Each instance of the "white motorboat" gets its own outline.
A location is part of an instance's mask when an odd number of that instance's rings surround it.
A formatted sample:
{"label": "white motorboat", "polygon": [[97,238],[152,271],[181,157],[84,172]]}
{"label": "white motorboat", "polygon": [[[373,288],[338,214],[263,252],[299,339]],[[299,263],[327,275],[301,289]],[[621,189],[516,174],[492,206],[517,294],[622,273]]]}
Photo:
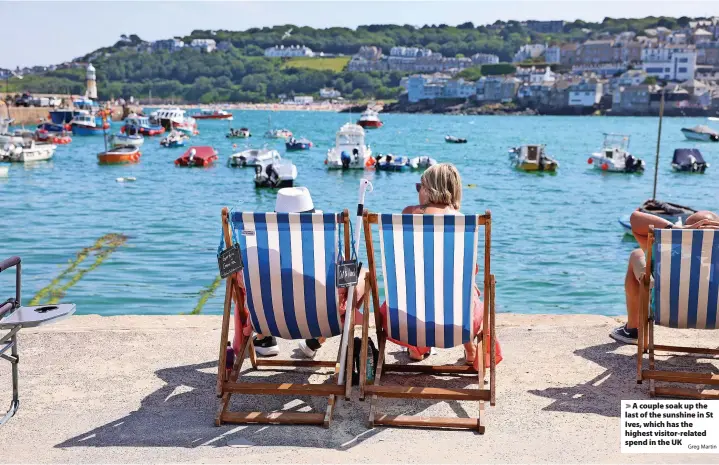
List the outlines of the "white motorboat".
{"label": "white motorboat", "polygon": [[287,129],[272,129],[271,116],[268,116],[268,129],[264,135],[265,138],[276,139],[283,139],[287,140],[293,137],[293,133]]}
{"label": "white motorboat", "polygon": [[706,141],[719,142],[719,132],[712,129],[705,125],[699,125],[692,128],[682,128],[681,130],[687,139],[697,141]]}
{"label": "white motorboat", "polygon": [[190,139],[189,136],[182,132],[176,130],[172,130],[167,136],[160,141],[160,145],[164,147],[170,148],[179,147],[183,147],[188,140]]}
{"label": "white motorboat", "polygon": [[421,156],[410,159],[409,166],[413,169],[424,169],[428,168],[437,164],[437,160],[428,156]]}
{"label": "white motorboat", "polygon": [[173,129],[173,128],[189,135],[193,135],[197,133],[197,127],[196,120],[190,116],[186,116],[186,112],[184,110],[177,108],[173,108],[171,109],[162,109],[152,112],[150,116],[150,122],[163,127],[168,131]]}
{"label": "white motorboat", "polygon": [[604,142],[600,152],[592,153],[588,160],[589,164],[593,165],[595,169],[610,172],[635,173],[644,171],[646,162],[631,155],[628,150],[630,136],[621,134],[605,134]]}
{"label": "white motorboat", "polygon": [[231,166],[237,167],[256,166],[261,165],[272,160],[280,155],[277,150],[265,148],[250,148],[233,154],[229,157],[228,164]]}
{"label": "white motorboat", "polygon": [[255,165],[255,178],[254,180],[256,188],[272,188],[293,187],[295,179],[297,178],[297,168],[291,161],[282,159],[278,152],[274,151],[276,154],[270,159]]}
{"label": "white motorboat", "polygon": [[126,146],[139,147],[143,145],[144,141],[144,137],[139,134],[127,135],[129,134],[115,134],[109,137],[109,142],[112,147]]}
{"label": "white motorboat", "polygon": [[0,147],[3,147],[8,144],[21,145],[27,143],[34,138],[34,133],[31,131],[18,129],[11,133],[9,127],[14,121],[13,119],[2,119],[0,122]]}
{"label": "white motorboat", "polygon": [[361,115],[360,119],[358,120],[357,124],[366,129],[369,128],[380,128],[383,124],[379,118],[377,111],[372,108],[368,107]]}
{"label": "white motorboat", "polygon": [[328,169],[363,169],[373,164],[370,160],[372,153],[370,147],[365,144],[365,131],[361,126],[351,123],[345,123],[336,134],[336,138],[335,147],[328,150],[325,162]]}
{"label": "white motorboat", "polygon": [[5,146],[9,156],[9,161],[16,162],[27,162],[42,161],[51,159],[53,156],[57,146],[52,144],[37,144],[32,139],[31,141],[19,146],[12,144]]}
{"label": "white motorboat", "polygon": [[556,160],[547,155],[545,149],[544,145],[531,144],[529,145],[523,145],[509,150],[511,163],[514,167],[523,171],[540,171],[555,172],[559,165]]}

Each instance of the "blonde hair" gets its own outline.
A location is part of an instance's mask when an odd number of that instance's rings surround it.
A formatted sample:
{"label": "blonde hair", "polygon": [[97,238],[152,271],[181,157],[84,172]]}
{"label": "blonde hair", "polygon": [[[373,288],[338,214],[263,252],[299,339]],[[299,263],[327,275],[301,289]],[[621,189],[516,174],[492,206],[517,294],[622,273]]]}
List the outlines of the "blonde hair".
{"label": "blonde hair", "polygon": [[436,204],[452,206],[456,210],[460,209],[462,194],[462,184],[460,174],[454,165],[449,163],[442,163],[429,167],[421,177],[421,183],[427,192],[429,202]]}

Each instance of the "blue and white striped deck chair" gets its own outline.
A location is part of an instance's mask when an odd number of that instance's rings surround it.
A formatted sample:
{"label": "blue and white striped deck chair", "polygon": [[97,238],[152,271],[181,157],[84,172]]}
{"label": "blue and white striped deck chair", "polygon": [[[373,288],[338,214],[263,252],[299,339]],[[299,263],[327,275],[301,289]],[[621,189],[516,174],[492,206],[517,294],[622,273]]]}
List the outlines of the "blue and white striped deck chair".
{"label": "blue and white striped deck chair", "polygon": [[[364,213],[364,227],[368,257],[370,287],[374,303],[375,318],[380,355],[374,384],[361,383],[361,399],[366,394],[371,395],[370,424],[462,428],[484,431],[483,419],[484,401],[490,401],[494,406],[495,343],[487,339],[494,337],[494,278],[490,272],[491,232],[491,215],[488,210],[485,215],[425,215]],[[449,348],[470,342],[476,344],[477,354],[484,364],[483,355],[488,343],[490,348],[490,389],[484,389],[485,368],[479,372],[469,365],[432,366],[415,364],[384,364],[385,343],[388,338],[413,346]],[[375,413],[374,402],[377,396],[382,397],[479,401],[479,416],[474,418],[460,418],[405,416],[392,416]],[[400,372],[418,372],[430,374],[473,374],[478,384],[478,388],[464,389],[379,385],[382,374],[389,371]],[[479,232],[484,225],[484,330],[479,334],[473,334],[472,299]],[[378,224],[381,262],[386,301],[386,330],[381,321],[372,232],[372,224]],[[366,358],[366,327],[369,322],[365,311],[361,357]]]}
{"label": "blue and white striped deck chair", "polygon": [[[226,423],[320,424],[329,426],[337,395],[349,395],[351,384],[340,385],[338,377],[339,353],[336,361],[292,360],[256,360],[251,337],[241,331],[249,323],[256,333],[287,339],[304,339],[336,336],[342,333],[340,310],[335,276],[340,236],[345,237],[344,257],[349,255],[349,215],[346,209],[342,214],[318,213],[267,213],[229,212],[223,209],[223,240],[225,244],[239,244],[244,269],[228,278],[220,349],[220,361],[218,369],[218,392],[223,398],[216,420],[217,425]],[[231,394],[250,394],[328,396],[329,401],[326,413],[276,412],[229,412],[228,407]],[[245,356],[249,353],[253,368],[282,366],[335,368],[334,384],[299,384],[241,383],[237,381]],[[226,372],[226,351],[233,300],[235,301],[235,361],[230,373]],[[351,377],[351,368],[346,371]]]}
{"label": "blue and white striped deck chair", "polygon": [[[645,379],[650,380],[650,395],[678,396],[705,399],[719,399],[719,391],[706,392],[674,387],[655,387],[655,381],[694,384],[719,385],[719,375],[709,373],[666,371],[655,370],[655,350],[701,354],[719,355],[719,349],[658,345],[654,345],[654,325],[683,329],[719,329],[719,230],[709,230],[654,229],[649,232],[648,240],[647,267],[643,283],[642,320],[646,324],[640,325],[638,345],[638,383]],[[649,353],[649,370],[643,370],[643,352],[646,347]]]}

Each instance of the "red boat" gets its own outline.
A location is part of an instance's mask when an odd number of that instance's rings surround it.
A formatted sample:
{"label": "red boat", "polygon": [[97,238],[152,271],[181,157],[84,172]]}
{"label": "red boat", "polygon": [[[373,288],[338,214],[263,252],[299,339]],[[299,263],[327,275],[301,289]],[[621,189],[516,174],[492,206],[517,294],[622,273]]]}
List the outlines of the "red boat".
{"label": "red boat", "polygon": [[105,152],[102,152],[97,155],[99,164],[121,164],[136,163],[140,161],[141,154],[138,148],[129,146],[125,146],[121,147],[117,147]]}
{"label": "red boat", "polygon": [[52,144],[61,145],[69,144],[73,140],[69,135],[61,133],[52,133],[44,129],[38,129],[35,133],[35,140],[39,142],[52,143]]}
{"label": "red boat", "polygon": [[198,113],[190,115],[194,118],[198,120],[205,119],[225,119],[232,120],[233,116],[232,114],[223,110],[218,109],[214,110],[202,110]]}
{"label": "red boat", "polygon": [[383,124],[380,120],[378,116],[378,112],[372,109],[367,108],[362,114],[357,124],[364,128],[380,128]]}
{"label": "red boat", "polygon": [[213,147],[207,146],[195,146],[197,147],[192,147],[174,162],[176,166],[187,167],[204,167],[211,166],[218,158],[217,152]]}

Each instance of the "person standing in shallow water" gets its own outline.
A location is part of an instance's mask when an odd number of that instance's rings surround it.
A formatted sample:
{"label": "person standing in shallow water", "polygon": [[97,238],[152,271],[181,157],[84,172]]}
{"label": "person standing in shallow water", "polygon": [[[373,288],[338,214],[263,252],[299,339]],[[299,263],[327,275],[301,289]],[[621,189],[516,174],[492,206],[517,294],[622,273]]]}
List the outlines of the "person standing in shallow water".
{"label": "person standing in shallow water", "polygon": [[610,337],[619,342],[629,344],[637,344],[639,317],[641,312],[640,303],[641,283],[646,270],[646,252],[650,227],[657,229],[673,228],[678,229],[719,229],[719,215],[709,211],[700,211],[688,217],[684,226],[675,226],[670,222],[660,217],[636,210],[631,216],[630,221],[633,235],[638,241],[640,248],[631,252],[625,277],[625,288],[627,319],[627,323],[611,332]]}

